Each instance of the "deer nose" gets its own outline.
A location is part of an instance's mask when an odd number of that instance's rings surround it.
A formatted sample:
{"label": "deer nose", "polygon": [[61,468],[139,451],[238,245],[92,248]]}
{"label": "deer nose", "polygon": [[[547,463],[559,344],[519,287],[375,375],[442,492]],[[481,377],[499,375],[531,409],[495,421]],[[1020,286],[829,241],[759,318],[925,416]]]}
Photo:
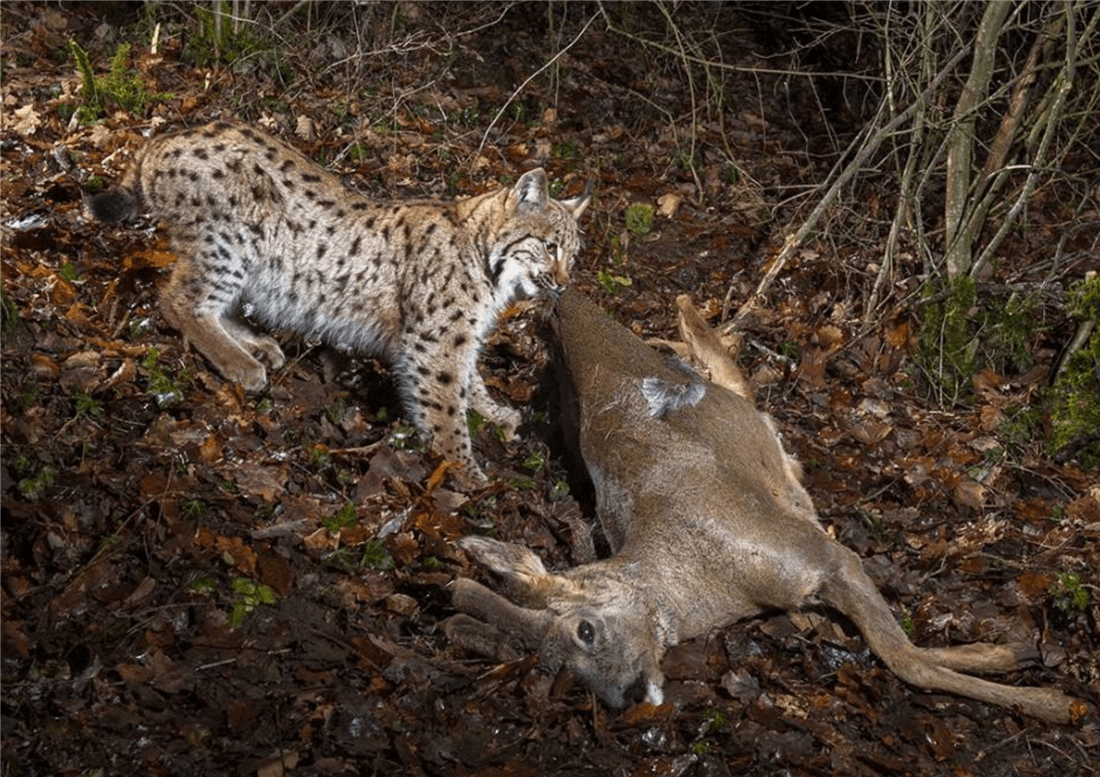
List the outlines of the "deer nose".
{"label": "deer nose", "polygon": [[635,704],[641,702],[646,698],[647,686],[645,675],[640,672],[637,677],[624,691],[624,701],[631,704]]}

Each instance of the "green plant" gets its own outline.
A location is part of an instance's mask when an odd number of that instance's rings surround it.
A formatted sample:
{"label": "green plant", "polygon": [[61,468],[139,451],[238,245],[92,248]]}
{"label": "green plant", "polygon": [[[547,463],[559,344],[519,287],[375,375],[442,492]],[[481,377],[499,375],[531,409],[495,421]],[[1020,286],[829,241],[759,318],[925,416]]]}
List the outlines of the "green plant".
{"label": "green plant", "polygon": [[570,489],[567,482],[563,479],[558,479],[550,489],[548,496],[551,501],[554,502],[560,501],[566,498],[570,493]]}
{"label": "green plant", "polygon": [[20,400],[24,407],[31,407],[35,405],[39,399],[42,391],[36,382],[29,380],[22,383],[20,394]]}
{"label": "green plant", "polygon": [[1069,612],[1074,610],[1083,612],[1088,609],[1091,599],[1088,589],[1083,585],[1079,573],[1062,572],[1051,586],[1049,590],[1054,599],[1055,606],[1064,611]]}
{"label": "green plant", "polygon": [[142,365],[149,375],[147,390],[161,408],[169,407],[183,399],[183,390],[186,384],[190,383],[190,377],[187,371],[181,371],[178,379],[169,374],[159,363],[159,353],[158,349],[151,347],[148,351]]}
{"label": "green plant", "polygon": [[19,308],[9,296],[0,289],[0,323],[0,333],[7,335],[12,334],[18,326],[20,321],[20,315]]}
{"label": "green plant", "polygon": [[708,731],[716,731],[725,727],[728,721],[725,713],[720,709],[716,707],[708,707],[703,714],[703,719],[706,725]]}
{"label": "green plant", "polygon": [[42,495],[45,490],[52,486],[56,478],[57,472],[52,466],[44,465],[32,476],[20,480],[18,486],[19,490],[26,497],[30,499],[35,499]]}
{"label": "green plant", "polygon": [[578,141],[574,138],[570,138],[564,143],[553,148],[553,157],[568,160],[575,160],[580,158],[580,151]]}
{"label": "green plant", "polygon": [[486,419],[477,410],[470,408],[467,413],[467,426],[471,437],[475,436],[485,423]]}
{"label": "green plant", "polygon": [[779,353],[789,360],[796,363],[800,362],[801,356],[800,346],[797,342],[791,341],[785,341],[779,345]]}
{"label": "green plant", "polygon": [[902,606],[901,626],[906,635],[912,638],[915,634],[915,624],[910,610],[906,607]]}
{"label": "green plant", "polygon": [[33,468],[33,463],[25,454],[16,454],[11,460],[11,465],[17,475],[22,475],[30,472]]}
{"label": "green plant", "polygon": [[332,534],[338,534],[341,528],[355,526],[358,520],[356,509],[354,503],[348,502],[334,515],[330,517],[322,519],[322,524],[327,531]]}
{"label": "green plant", "polygon": [[386,441],[389,446],[396,450],[405,449],[409,447],[416,433],[414,428],[405,424],[398,424],[391,433],[387,436]]}
{"label": "green plant", "polygon": [[72,283],[81,280],[78,269],[70,261],[65,261],[58,270],[58,275],[67,282]]}
{"label": "green plant", "polygon": [[347,400],[343,397],[336,397],[327,409],[327,414],[329,419],[333,425],[339,425],[347,408]]}
{"label": "green plant", "polygon": [[217,592],[217,581],[211,576],[203,575],[194,579],[190,585],[190,589],[198,594],[212,598],[216,596]]}
{"label": "green plant", "polygon": [[75,411],[75,418],[79,419],[85,416],[99,417],[103,411],[101,403],[97,401],[89,394],[85,392],[78,392],[74,395]]}
{"label": "green plant", "polygon": [[[193,6],[200,29],[198,33],[189,36],[183,50],[184,58],[203,68],[232,63],[240,59],[258,54],[265,51],[265,43],[256,33],[258,27],[246,19],[233,19],[229,2],[212,3],[210,8],[198,5]],[[286,74],[280,69],[285,66],[285,61],[280,62],[278,57],[268,56],[265,63],[274,68],[275,73],[281,78]]]}
{"label": "green plant", "polygon": [[978,299],[975,281],[970,276],[959,276],[945,282],[934,302],[927,306],[919,334],[919,345],[916,360],[923,370],[927,384],[939,401],[949,404],[971,397],[973,377],[985,367],[1001,373],[1026,369],[1032,362],[1031,340],[1044,328],[1037,325],[1036,296],[1014,295],[1003,301],[993,298]]}
{"label": "green plant", "polygon": [[997,433],[1000,438],[1010,445],[1022,446],[1034,439],[1041,438],[1043,431],[1043,413],[1039,407],[1027,406],[1005,408],[1005,420],[998,425]]}
{"label": "green plant", "polygon": [[944,302],[931,304],[927,307],[924,321],[920,328],[920,344],[917,360],[941,394],[949,397],[953,401],[968,390],[970,380],[975,371],[975,358],[976,344],[971,335],[969,320],[970,311],[974,305],[976,292],[973,279],[965,276],[948,281]]}
{"label": "green plant", "polygon": [[206,505],[202,500],[196,497],[191,497],[184,501],[181,511],[181,514],[184,519],[190,521],[195,521],[202,517],[206,512]]}
{"label": "green plant", "polygon": [[691,744],[690,749],[692,753],[697,756],[704,756],[709,753],[711,746],[709,742],[705,740],[700,740]]}
{"label": "green plant", "polygon": [[381,540],[372,540],[365,543],[360,561],[361,566],[366,568],[385,571],[395,568],[394,559]]}
{"label": "green plant", "polygon": [[625,214],[626,229],[636,235],[644,235],[649,233],[652,229],[654,210],[652,206],[642,203],[636,203],[627,207]]}
{"label": "green plant", "polygon": [[523,464],[524,468],[534,473],[537,473],[545,469],[547,465],[547,458],[544,451],[535,449],[526,458]]}
{"label": "green plant", "polygon": [[140,114],[148,103],[170,99],[172,95],[168,93],[154,94],[146,91],[144,81],[140,74],[127,66],[131,48],[127,43],[119,44],[110,61],[108,75],[101,77],[95,76],[87,52],[74,40],[70,40],[70,50],[76,67],[81,76],[83,104],[79,109],[81,121],[92,122],[107,109],[108,103],[112,102],[129,113]]}
{"label": "green plant", "polygon": [[228,616],[228,624],[234,628],[238,626],[261,604],[274,605],[277,600],[273,590],[268,586],[254,581],[246,577],[236,577],[231,583],[232,590],[242,598],[233,605]]}
{"label": "green plant", "polygon": [[310,450],[309,459],[311,466],[319,470],[327,468],[331,462],[331,458],[326,449],[320,445],[316,445]]}
{"label": "green plant", "polygon": [[606,269],[601,269],[598,273],[597,280],[609,294],[617,294],[621,289],[632,285],[632,279],[627,275],[614,273]]}

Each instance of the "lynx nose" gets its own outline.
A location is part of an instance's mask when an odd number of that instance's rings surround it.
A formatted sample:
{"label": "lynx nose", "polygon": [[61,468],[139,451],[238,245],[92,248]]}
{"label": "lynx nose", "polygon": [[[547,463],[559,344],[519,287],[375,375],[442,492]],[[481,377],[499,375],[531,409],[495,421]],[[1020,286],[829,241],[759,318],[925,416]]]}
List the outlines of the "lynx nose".
{"label": "lynx nose", "polygon": [[629,704],[635,704],[645,700],[647,693],[647,684],[646,679],[643,673],[639,673],[635,680],[625,689],[623,694],[625,702]]}

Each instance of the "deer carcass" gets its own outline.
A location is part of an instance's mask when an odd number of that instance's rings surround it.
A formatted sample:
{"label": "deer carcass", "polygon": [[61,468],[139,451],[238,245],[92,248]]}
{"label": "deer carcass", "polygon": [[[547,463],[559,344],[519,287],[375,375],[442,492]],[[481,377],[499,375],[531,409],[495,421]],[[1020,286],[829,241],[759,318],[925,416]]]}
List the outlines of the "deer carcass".
{"label": "deer carcass", "polygon": [[499,657],[506,647],[535,650],[546,665],[564,665],[612,708],[643,700],[661,704],[663,681],[659,663],[668,647],[765,611],[824,603],[844,613],[893,672],[917,688],[942,690],[1006,707],[1049,721],[1068,722],[1072,698],[1052,688],[1006,686],[963,673],[1014,670],[1038,655],[1032,646],[976,644],[941,648],[917,648],[909,641],[855,553],[832,540],[821,528],[810,498],[800,482],[800,467],[783,449],[770,416],[756,409],[742,375],[685,296],[678,300],[685,341],[720,385],[657,353],[575,291],[565,291],[558,303],[553,324],[573,397],[573,413],[581,455],[595,487],[598,515],[613,556],[557,573],[548,572],[537,555],[524,546],[472,535],[460,541],[465,550],[502,579],[507,597],[463,577],[453,582],[453,605],[463,613],[450,618],[445,630],[457,644]]}

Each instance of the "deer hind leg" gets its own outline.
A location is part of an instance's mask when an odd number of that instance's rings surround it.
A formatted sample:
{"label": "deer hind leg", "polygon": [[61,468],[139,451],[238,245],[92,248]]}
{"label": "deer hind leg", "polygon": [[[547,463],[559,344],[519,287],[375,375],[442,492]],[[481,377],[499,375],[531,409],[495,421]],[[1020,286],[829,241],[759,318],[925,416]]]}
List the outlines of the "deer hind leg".
{"label": "deer hind leg", "polygon": [[751,386],[738,367],[735,360],[740,343],[731,351],[708,325],[699,311],[693,306],[689,295],[684,294],[677,297],[676,301],[679,311],[679,326],[689,360],[704,371],[715,384],[722,386],[749,401],[753,402],[753,392]]}
{"label": "deer hind leg", "polygon": [[249,392],[260,392],[267,384],[266,369],[249,351],[256,350],[265,353],[275,366],[282,363],[282,353],[273,340],[252,334],[242,336],[245,326],[229,317],[237,304],[245,273],[218,264],[219,258],[212,247],[207,253],[192,254],[186,251],[178,251],[180,257],[170,280],[161,296],[163,313],[167,321],[181,332],[187,341],[206,357],[225,378],[239,383]]}
{"label": "deer hind leg", "polygon": [[1016,687],[986,681],[959,672],[1017,668],[1026,654],[1017,647],[1007,646],[973,645],[956,648],[921,649],[914,646],[894,619],[885,601],[863,569],[857,554],[837,545],[838,556],[833,572],[824,583],[820,592],[822,601],[837,608],[855,623],[872,649],[894,673],[911,685],[928,690],[943,690],[1010,709],[1015,708],[1030,716],[1053,722],[1069,722],[1071,705],[1076,700],[1052,688]]}

